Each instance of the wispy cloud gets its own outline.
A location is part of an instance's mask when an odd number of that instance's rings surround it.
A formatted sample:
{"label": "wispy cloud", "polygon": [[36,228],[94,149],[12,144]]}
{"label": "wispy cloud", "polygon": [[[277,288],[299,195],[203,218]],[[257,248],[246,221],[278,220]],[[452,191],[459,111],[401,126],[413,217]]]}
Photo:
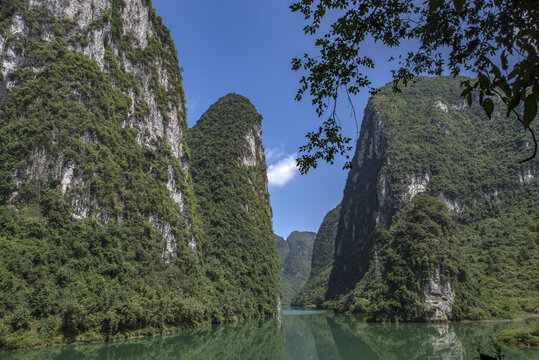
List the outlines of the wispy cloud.
{"label": "wispy cloud", "polygon": [[267,173],[268,178],[268,182],[270,186],[281,187],[285,185],[291,181],[298,173],[296,162],[296,154],[291,154],[280,160],[276,164],[269,165]]}
{"label": "wispy cloud", "polygon": [[285,150],[284,144],[280,144],[279,146],[271,149],[266,150],[265,153],[266,161],[268,162],[272,162],[279,159],[283,158],[286,155]]}
{"label": "wispy cloud", "polygon": [[193,112],[194,112],[197,107],[198,104],[196,100],[191,99],[187,99],[186,101],[186,105],[187,111],[188,113]]}

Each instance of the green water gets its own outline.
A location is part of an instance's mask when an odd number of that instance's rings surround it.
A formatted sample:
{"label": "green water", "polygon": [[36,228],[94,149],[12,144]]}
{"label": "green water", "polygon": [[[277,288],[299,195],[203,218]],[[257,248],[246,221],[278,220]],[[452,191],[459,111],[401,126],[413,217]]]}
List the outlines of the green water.
{"label": "green water", "polygon": [[[257,319],[244,322],[216,326],[181,333],[177,335],[95,345],[78,345],[0,354],[0,360],[26,359],[30,360],[45,359],[198,359],[333,359],[337,360],[356,359],[474,359],[475,344],[479,341],[487,344],[488,337],[502,329],[513,328],[519,324],[508,322],[459,323],[448,325],[414,324],[389,325],[365,323],[360,316],[336,314],[313,311],[284,311],[280,318]],[[539,360],[539,350],[512,348],[504,347],[505,359],[528,359]]]}

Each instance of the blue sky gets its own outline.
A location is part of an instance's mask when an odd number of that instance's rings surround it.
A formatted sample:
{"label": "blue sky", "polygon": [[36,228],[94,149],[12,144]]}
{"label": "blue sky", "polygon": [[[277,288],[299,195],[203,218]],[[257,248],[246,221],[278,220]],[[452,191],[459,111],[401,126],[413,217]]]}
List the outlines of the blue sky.
{"label": "blue sky", "polygon": [[[305,143],[305,134],[317,128],[320,122],[309,99],[298,102],[294,101],[300,75],[290,70],[291,59],[313,50],[314,38],[304,34],[302,30],[305,23],[301,15],[291,12],[288,7],[293,1],[281,0],[152,0],[157,13],[170,30],[177,49],[180,65],[183,69],[183,83],[187,104],[187,121],[191,128],[207,108],[221,97],[232,92],[247,96],[263,117],[262,138],[267,156],[274,229],[276,234],[286,237],[294,230],[317,231],[325,214],[340,202],[347,174],[342,168],[345,159],[338,159],[334,166],[323,164],[306,175],[300,175],[294,166],[299,147]],[[386,62],[390,55],[386,49],[371,44],[365,49],[377,62],[377,68],[372,73],[372,80],[379,87],[392,79]],[[351,114],[351,110],[343,101],[339,113],[345,134],[353,139],[354,146],[358,130]],[[367,92],[353,100],[359,127],[368,96]]]}

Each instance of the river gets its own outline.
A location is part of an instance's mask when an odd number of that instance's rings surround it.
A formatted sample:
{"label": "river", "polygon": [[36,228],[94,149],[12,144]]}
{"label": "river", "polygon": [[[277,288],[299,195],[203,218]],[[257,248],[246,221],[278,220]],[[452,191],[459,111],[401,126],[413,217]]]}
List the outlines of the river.
{"label": "river", "polygon": [[[251,320],[243,322],[219,325],[179,333],[175,335],[101,344],[73,345],[0,354],[0,360],[91,359],[101,360],[132,359],[205,359],[330,359],[335,360],[362,359],[366,360],[429,359],[472,359],[476,356],[475,345],[481,341],[489,352],[488,337],[503,329],[514,327],[513,322],[469,322],[446,324],[376,324],[364,322],[361,316],[337,314],[329,312],[287,310],[279,317]],[[539,350],[504,347],[505,359],[539,360]]]}

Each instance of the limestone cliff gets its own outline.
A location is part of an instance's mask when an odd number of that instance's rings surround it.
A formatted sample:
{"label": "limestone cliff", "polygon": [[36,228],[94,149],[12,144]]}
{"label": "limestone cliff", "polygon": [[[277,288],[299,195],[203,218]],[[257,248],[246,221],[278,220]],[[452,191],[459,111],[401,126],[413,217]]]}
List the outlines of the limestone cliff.
{"label": "limestone cliff", "polygon": [[[508,316],[521,308],[526,308],[527,298],[536,296],[536,289],[516,273],[531,275],[537,262],[535,237],[539,202],[534,194],[538,185],[536,176],[537,160],[518,164],[531,150],[529,140],[516,121],[496,111],[490,121],[479,106],[468,107],[460,97],[459,78],[421,78],[395,95],[387,84],[378,95],[370,99],[366,108],[354,157],[343,194],[342,207],[335,243],[335,261],[330,277],[327,299],[335,299],[344,294],[354,294],[339,305],[364,310],[369,298],[376,303],[375,292],[384,293],[390,269],[383,267],[396,242],[394,224],[405,217],[412,200],[424,192],[442,200],[457,226],[453,233],[455,248],[460,252],[458,264],[449,259],[439,258],[437,264],[433,264],[414,296],[428,309],[426,318],[433,320],[470,317],[477,318]],[[439,266],[456,266],[458,270],[453,277],[441,275]],[[533,256],[521,258],[516,253],[534,248]],[[519,295],[518,302],[511,302],[509,295],[511,286]],[[491,277],[503,277],[505,282],[494,286]],[[411,262],[407,269],[414,272],[414,256],[402,260]],[[511,234],[504,238],[499,231]],[[355,305],[342,305],[348,300]],[[501,293],[496,286],[506,288]],[[381,310],[370,307],[373,313]]]}
{"label": "limestone cliff", "polygon": [[[74,0],[18,0],[13,2],[5,15],[0,32],[1,83],[0,87],[2,156],[3,169],[12,173],[15,186],[10,200],[14,204],[22,188],[29,184],[50,187],[57,185],[64,197],[72,205],[72,216],[77,219],[89,217],[98,218],[105,223],[114,218],[122,222],[131,210],[138,212],[162,233],[167,261],[175,257],[178,249],[196,249],[195,234],[190,230],[192,222],[191,199],[186,195],[190,186],[187,171],[187,159],[183,137],[186,129],[184,103],[180,71],[175,49],[168,32],[156,15],[149,1],[95,0],[81,2]],[[149,202],[162,203],[162,207],[151,206],[146,202],[131,201],[147,180],[155,185],[155,192],[147,195]],[[158,193],[168,192],[171,201],[162,199]],[[20,142],[15,145],[9,136],[17,136]]]}
{"label": "limestone cliff", "polygon": [[203,226],[207,244],[203,250],[207,276],[215,283],[219,305],[217,318],[248,317],[276,313],[280,302],[279,269],[272,225],[272,217],[267,180],[265,157],[261,139],[261,116],[245,96],[229,94],[220,99],[207,110],[188,133],[188,143],[191,150],[190,170],[195,186],[195,192],[202,211]]}
{"label": "limestone cliff", "polygon": [[326,214],[317,232],[313,245],[310,273],[307,281],[305,285],[292,301],[292,306],[305,307],[321,306],[325,296],[327,289],[330,271],[333,265],[334,255],[335,239],[340,215],[341,205],[339,205]]}
{"label": "limestone cliff", "polygon": [[[233,94],[225,98],[230,106],[215,123],[202,119],[193,131],[195,148],[192,163],[186,141],[185,103],[178,60],[172,39],[148,0],[2,0],[0,8],[0,284],[0,350],[74,341],[94,341],[168,332],[217,321],[225,321],[279,312],[280,300],[279,273],[274,246],[264,153],[260,137],[261,117],[245,98]],[[191,173],[197,178],[201,209],[196,198]],[[198,141],[207,141],[208,149],[197,148]],[[205,162],[209,155],[214,162]]]}

